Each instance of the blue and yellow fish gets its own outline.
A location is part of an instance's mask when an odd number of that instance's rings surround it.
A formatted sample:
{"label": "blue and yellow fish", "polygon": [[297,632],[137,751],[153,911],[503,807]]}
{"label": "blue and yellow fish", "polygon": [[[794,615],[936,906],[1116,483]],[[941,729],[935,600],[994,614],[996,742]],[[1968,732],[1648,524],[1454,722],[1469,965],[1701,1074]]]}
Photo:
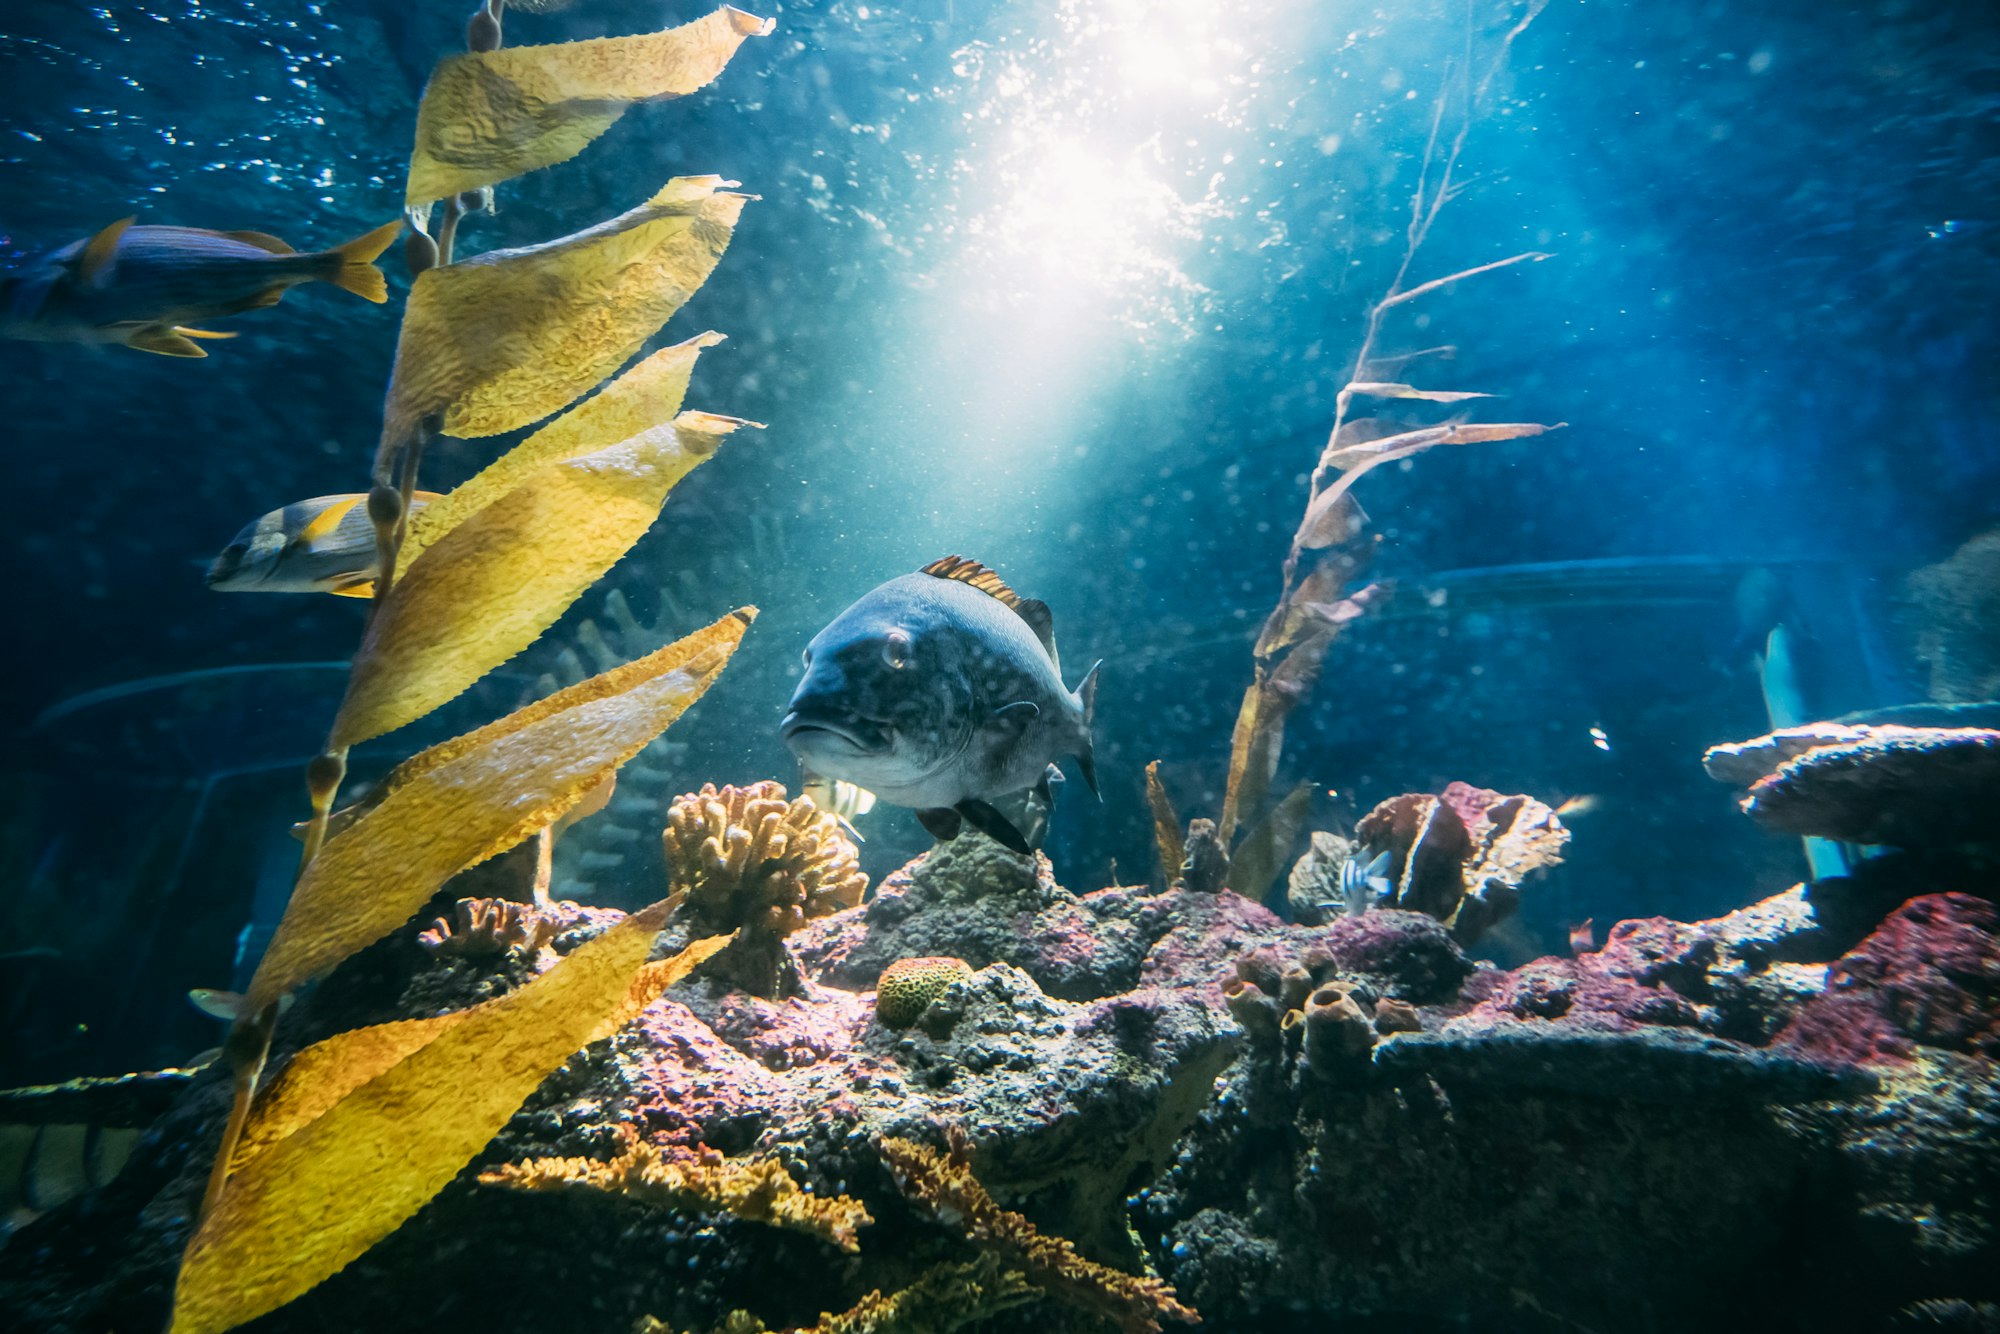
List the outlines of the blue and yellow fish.
{"label": "blue and yellow fish", "polygon": [[313,281],[329,282],[379,304],[387,299],[386,279],[373,262],[398,236],[402,222],[392,222],[328,251],[300,254],[278,238],[256,231],[225,232],[172,226],[138,226],[128,217],[87,238],[22,263],[0,278],[0,336],[26,340],[119,344],[168,356],[205,357],[196,340],[234,337],[194,325],[278,303],[290,287]]}

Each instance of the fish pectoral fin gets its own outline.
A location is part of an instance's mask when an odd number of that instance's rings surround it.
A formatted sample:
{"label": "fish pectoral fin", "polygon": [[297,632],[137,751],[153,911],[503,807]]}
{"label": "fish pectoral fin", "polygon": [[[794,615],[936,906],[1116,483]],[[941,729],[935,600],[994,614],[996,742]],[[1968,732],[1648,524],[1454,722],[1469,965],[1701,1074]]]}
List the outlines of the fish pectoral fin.
{"label": "fish pectoral fin", "polygon": [[329,588],[325,591],[337,596],[361,598],[372,598],[375,594],[375,582],[371,579]]}
{"label": "fish pectoral fin", "polygon": [[116,256],[118,245],[124,233],[136,220],[136,214],[108,225],[92,237],[75,261],[75,269],[78,276],[84,283],[99,287],[108,277]]}
{"label": "fish pectoral fin", "polygon": [[1025,838],[1003,813],[986,802],[969,798],[958,803],[953,809],[965,822],[1010,850],[1024,856],[1032,854],[1032,849]]}
{"label": "fish pectoral fin", "polygon": [[185,338],[204,340],[224,340],[239,337],[239,331],[216,331],[196,329],[184,326],[173,326],[173,331]]}
{"label": "fish pectoral fin", "polygon": [[948,808],[918,809],[915,813],[922,826],[938,841],[951,841],[959,835],[962,822],[960,814],[955,810]]}
{"label": "fish pectoral fin", "polygon": [[282,240],[267,233],[251,230],[224,231],[218,234],[277,255],[287,255],[296,253],[294,248]]}
{"label": "fish pectoral fin", "polygon": [[201,347],[171,327],[160,325],[139,327],[125,338],[126,346],[163,355],[187,358],[203,358],[208,355]]}
{"label": "fish pectoral fin", "polygon": [[1031,700],[1019,700],[1001,706],[993,711],[993,718],[1017,726],[1024,727],[1040,715],[1040,707]]}

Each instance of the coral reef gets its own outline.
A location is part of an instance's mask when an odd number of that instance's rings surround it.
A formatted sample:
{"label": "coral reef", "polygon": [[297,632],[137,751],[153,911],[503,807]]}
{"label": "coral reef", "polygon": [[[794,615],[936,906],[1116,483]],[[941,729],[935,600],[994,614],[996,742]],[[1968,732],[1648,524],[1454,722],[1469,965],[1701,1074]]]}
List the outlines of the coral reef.
{"label": "coral reef", "polygon": [[905,1194],[923,1204],[932,1214],[1041,1288],[1070,1303],[1116,1324],[1123,1334],[1160,1334],[1162,1318],[1197,1323],[1200,1317],[1178,1301],[1171,1287],[1153,1278],[1132,1276],[1085,1259],[1069,1241],[1040,1233],[1024,1215],[1001,1208],[972,1173],[970,1142],[954,1127],[945,1153],[912,1140],[885,1138],[879,1148]]}
{"label": "coral reef", "polygon": [[862,1203],[844,1196],[818,1196],[802,1191],[780,1162],[768,1159],[750,1163],[729,1160],[710,1148],[670,1154],[644,1142],[630,1125],[613,1126],[621,1150],[612,1159],[543,1158],[491,1169],[479,1175],[482,1184],[541,1191],[583,1189],[609,1192],[651,1204],[700,1212],[727,1212],[739,1218],[805,1232],[851,1253],[859,1250],[858,1229],[873,1221]]}
{"label": "coral reef", "polygon": [[1821,723],[1777,732],[1749,742],[1712,748],[1703,760],[1710,775],[1722,781],[1750,785],[1742,807],[1753,820],[1770,829],[1849,842],[1907,847],[2000,842],[2000,829],[1992,815],[2000,797],[2000,731],[1985,728],[1873,727]]}
{"label": "coral reef", "polygon": [[2000,1059],[2000,911],[1989,901],[1957,892],[1916,897],[1899,908],[1870,936],[1831,965],[1823,993],[1809,997],[1774,1042],[1778,1048],[1830,1062],[1870,1065],[1908,1061],[1917,1045],[1970,1054],[1990,1060]]}
{"label": "coral reef", "polygon": [[728,974],[756,996],[796,993],[799,975],[781,941],[807,921],[859,904],[868,883],[853,846],[834,815],[820,811],[808,797],[787,800],[786,788],[772,780],[745,787],[705,785],[699,792],[681,796],[672,804],[662,838],[673,890],[687,895],[679,915],[691,937],[738,932],[737,940],[711,967]]}
{"label": "coral reef", "polygon": [[876,1017],[886,1027],[896,1029],[908,1028],[917,1021],[931,1004],[942,996],[951,984],[971,978],[974,970],[962,960],[947,955],[899,960],[883,971],[877,986]]}
{"label": "coral reef", "polygon": [[[1309,853],[1294,865],[1288,895],[1300,920],[1312,924],[1323,918],[1317,904],[1336,900],[1342,867],[1388,855],[1389,888],[1379,905],[1423,913],[1446,923],[1459,943],[1468,945],[1518,908],[1520,887],[1530,875],[1560,863],[1569,835],[1552,809],[1536,799],[1453,782],[1439,795],[1408,793],[1381,802],[1357,823],[1353,841],[1316,833]],[[1301,912],[1301,901],[1317,893],[1310,913]]]}
{"label": "coral reef", "polygon": [[[1535,1334],[1564,1325],[1683,1334],[1723,1302],[1747,1325],[1883,1328],[1914,1303],[2000,1301],[1989,1258],[2000,1227],[2000,1077],[1995,1077],[1995,909],[1900,854],[1705,922],[1644,918],[1612,925],[1601,947],[1504,970],[1471,962],[1440,919],[1397,907],[1300,926],[1228,890],[1062,889],[1045,862],[958,839],[889,877],[873,901],[808,922],[788,939],[802,976],[795,994],[758,997],[724,974],[700,973],[550,1078],[477,1163],[359,1266],[268,1318],[269,1330],[463,1323],[522,1332],[574,1323],[579,1291],[605,1329],[654,1315],[653,1330],[1079,1330],[1170,1322],[1169,1299],[1218,1331],[1301,1330],[1368,1318]],[[34,1223],[0,1255],[0,1300],[25,1329],[141,1327],[159,1315],[222,1103],[216,1076],[195,1076],[111,1185]],[[599,911],[497,970],[427,953],[406,933],[356,958],[294,1008],[301,1033],[439,1010],[547,970],[619,919]],[[897,962],[935,955],[964,961],[910,1028],[876,1022]],[[808,1233],[755,1220],[792,1206],[844,1219]],[[480,1279],[498,1265],[552,1276],[499,1294]],[[410,1307],[410,1292],[451,1292],[451,1312]],[[504,1190],[478,1183],[535,1176],[554,1189]],[[1868,1265],[1829,1271],[1824,1255],[1866,1253]],[[1605,1235],[1645,1241],[1607,1252]]]}
{"label": "coral reef", "polygon": [[502,955],[515,948],[535,951],[551,939],[559,926],[555,917],[542,915],[528,905],[502,899],[468,898],[456,902],[452,919],[440,917],[417,937],[417,943],[433,955],[486,958]]}
{"label": "coral reef", "polygon": [[[1036,1287],[1018,1273],[1002,1269],[995,1254],[988,1253],[969,1263],[944,1263],[927,1270],[915,1282],[891,1294],[873,1290],[846,1312],[824,1315],[811,1327],[793,1329],[787,1334],[951,1334],[1019,1306],[1035,1297]],[[769,1327],[748,1311],[737,1311],[716,1328],[712,1334],[771,1334]],[[671,1327],[648,1316],[635,1325],[633,1334],[675,1334]]]}

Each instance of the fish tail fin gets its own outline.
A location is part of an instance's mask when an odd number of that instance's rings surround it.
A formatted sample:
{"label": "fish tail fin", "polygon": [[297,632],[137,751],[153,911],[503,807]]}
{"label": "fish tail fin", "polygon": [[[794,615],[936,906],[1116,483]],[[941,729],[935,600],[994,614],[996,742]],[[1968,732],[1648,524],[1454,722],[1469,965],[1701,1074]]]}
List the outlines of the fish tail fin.
{"label": "fish tail fin", "polygon": [[402,231],[403,221],[399,218],[326,252],[331,264],[326,280],[365,299],[378,304],[386,302],[388,293],[385,275],[375,266],[375,260],[395,241]]}
{"label": "fish tail fin", "polygon": [[1081,708],[1081,726],[1075,754],[1081,774],[1094,796],[1100,796],[1095,774],[1092,735],[1095,701],[1102,659],[1092,665],[1077,688],[1076,695]]}

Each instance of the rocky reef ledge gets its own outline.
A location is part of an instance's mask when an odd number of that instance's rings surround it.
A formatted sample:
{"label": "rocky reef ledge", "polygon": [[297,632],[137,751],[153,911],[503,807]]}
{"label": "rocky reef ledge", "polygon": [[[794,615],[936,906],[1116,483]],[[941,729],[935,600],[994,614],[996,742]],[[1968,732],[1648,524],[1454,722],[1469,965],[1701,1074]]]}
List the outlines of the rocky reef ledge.
{"label": "rocky reef ledge", "polygon": [[[2000,911],[1976,886],[1927,883],[1921,864],[1894,856],[1708,922],[1623,921],[1599,947],[1505,971],[1472,963],[1431,917],[1391,910],[1298,927],[1233,894],[1118,887],[1078,896],[1055,884],[1049,868],[969,834],[892,875],[868,902],[810,923],[787,940],[803,985],[778,1001],[742,993],[721,974],[680,985],[617,1036],[575,1055],[453,1185],[367,1257],[249,1330],[735,1330],[810,1328],[852,1330],[1078,1331],[1183,1327],[1194,1311],[1208,1331],[1432,1330],[1989,1329],[2000,1327]],[[190,1081],[114,1181],[19,1230],[0,1252],[0,1313],[14,1330],[159,1329],[228,1096],[213,1070]],[[503,992],[618,917],[580,908],[483,949],[424,948],[417,927],[452,909],[445,897],[397,936],[355,958],[298,1004],[284,1029],[293,1044],[362,1024],[437,1012]]]}

